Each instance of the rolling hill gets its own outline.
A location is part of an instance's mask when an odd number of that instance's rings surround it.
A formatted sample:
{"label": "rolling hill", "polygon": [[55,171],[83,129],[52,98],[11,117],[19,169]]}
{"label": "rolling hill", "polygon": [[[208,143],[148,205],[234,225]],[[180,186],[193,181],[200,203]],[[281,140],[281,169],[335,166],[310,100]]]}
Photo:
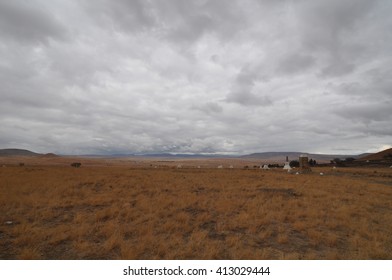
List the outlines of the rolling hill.
{"label": "rolling hill", "polygon": [[[247,160],[254,160],[273,163],[283,163],[288,155],[289,160],[297,160],[301,154],[306,154],[311,159],[313,159],[320,163],[327,162],[336,158],[339,158],[343,160],[347,158],[354,158],[360,161],[385,159],[385,156],[392,155],[392,149],[389,149],[376,154],[345,155],[331,154],[315,154],[303,152],[271,152],[255,153],[241,156],[235,155],[223,155],[217,154],[213,155],[197,154],[174,154],[164,153],[136,155],[137,154],[119,154],[103,156],[104,155],[83,155],[86,157],[111,157],[113,158],[130,157],[165,158],[177,159],[206,158],[204,159],[221,158],[237,158]],[[0,149],[0,157],[14,156],[37,157],[46,157],[50,158],[54,157],[58,157],[58,155],[51,153],[45,154],[37,153],[24,149],[14,149]]]}
{"label": "rolling hill", "polygon": [[358,161],[392,161],[392,148],[391,148],[372,154],[359,158]]}
{"label": "rolling hill", "polygon": [[281,162],[285,160],[286,156],[288,156],[290,161],[291,160],[298,160],[298,159],[301,154],[305,154],[307,155],[309,159],[313,159],[319,162],[328,162],[336,158],[344,159],[349,158],[357,158],[360,156],[356,155],[348,155],[326,154],[316,154],[301,152],[266,152],[264,153],[257,153],[241,156],[241,158],[248,159],[256,159],[262,161]]}
{"label": "rolling hill", "polygon": [[0,149],[0,156],[39,156],[43,154],[36,153],[28,150],[22,149]]}

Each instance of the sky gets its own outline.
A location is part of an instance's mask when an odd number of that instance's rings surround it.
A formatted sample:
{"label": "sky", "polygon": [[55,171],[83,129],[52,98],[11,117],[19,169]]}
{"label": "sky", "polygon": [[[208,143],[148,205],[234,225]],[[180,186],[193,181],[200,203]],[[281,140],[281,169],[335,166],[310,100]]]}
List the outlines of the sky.
{"label": "sky", "polygon": [[316,153],[355,154],[378,151],[392,147],[392,15],[392,1],[344,0],[284,0],[280,1],[266,0],[146,0],[46,1],[0,0],[0,148],[21,148],[43,153],[73,154],[174,153],[244,154],[273,151],[295,151]]}

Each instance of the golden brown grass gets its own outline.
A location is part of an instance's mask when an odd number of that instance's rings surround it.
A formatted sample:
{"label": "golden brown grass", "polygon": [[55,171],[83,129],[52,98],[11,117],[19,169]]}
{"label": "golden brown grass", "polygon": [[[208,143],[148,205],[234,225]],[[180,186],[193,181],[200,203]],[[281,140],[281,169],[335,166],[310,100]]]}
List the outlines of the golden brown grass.
{"label": "golden brown grass", "polygon": [[392,169],[343,168],[336,170],[325,168],[315,169],[312,174],[292,175],[280,170],[264,170],[189,168],[177,169],[170,167],[131,167],[125,162],[121,164],[84,165],[80,168],[73,168],[66,165],[33,165],[0,167],[0,259],[392,259]]}

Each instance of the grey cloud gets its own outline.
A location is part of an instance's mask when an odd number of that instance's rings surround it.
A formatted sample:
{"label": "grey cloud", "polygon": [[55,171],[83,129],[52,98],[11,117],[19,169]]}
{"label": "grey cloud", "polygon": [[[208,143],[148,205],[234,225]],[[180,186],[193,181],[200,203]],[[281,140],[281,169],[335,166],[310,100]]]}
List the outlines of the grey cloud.
{"label": "grey cloud", "polygon": [[260,68],[255,65],[248,65],[243,67],[237,76],[233,85],[230,91],[227,95],[225,100],[226,102],[237,103],[241,105],[248,106],[268,106],[272,105],[272,101],[270,97],[258,91],[255,87],[255,83],[259,80],[263,80],[264,78],[259,76],[258,69]]}
{"label": "grey cloud", "polygon": [[374,31],[368,29],[373,25],[374,17],[374,13],[380,13],[386,3],[382,1],[366,1],[362,0],[338,1],[307,1],[299,5],[293,5],[296,14],[301,43],[308,51],[320,57],[323,65],[318,74],[322,77],[340,77],[351,73],[356,70],[363,61],[361,59],[365,56],[374,56],[372,43],[368,41],[365,37],[374,36]]}
{"label": "grey cloud", "polygon": [[269,106],[273,104],[271,99],[267,96],[260,96],[249,92],[249,89],[245,88],[244,87],[244,91],[231,91],[228,95],[226,99],[227,102],[235,103],[246,106]]}
{"label": "grey cloud", "polygon": [[181,1],[100,1],[39,2],[35,5],[20,1],[0,1],[0,85],[0,136],[0,147],[23,147],[42,152],[72,153],[159,152],[204,152],[243,153],[273,150],[294,150],[326,152],[348,149],[361,152],[392,143],[392,134],[388,126],[391,121],[391,60],[392,38],[390,34],[392,3],[385,1]]}
{"label": "grey cloud", "polygon": [[156,14],[160,22],[170,23],[165,25],[162,31],[163,31],[164,36],[170,40],[179,41],[187,41],[192,42],[201,36],[205,32],[211,31],[214,26],[214,18],[207,9],[205,9],[203,3],[195,1],[190,2],[178,1],[160,1],[156,2],[157,6]]}
{"label": "grey cloud", "polygon": [[303,42],[311,48],[318,48],[325,49],[331,52],[336,52],[347,34],[348,36],[350,32],[357,32],[361,24],[371,12],[373,7],[377,6],[377,1],[356,0],[342,1],[337,0],[327,1],[317,0],[319,1],[306,1],[301,4],[294,6],[298,17],[301,21],[301,27],[304,33]]}
{"label": "grey cloud", "polygon": [[[391,77],[392,73],[392,67],[388,68],[389,67],[378,67],[380,68],[372,69],[369,71],[365,72],[363,79],[367,80],[369,89],[368,90],[373,92],[373,93],[378,95],[380,94],[391,97],[392,95],[392,80],[388,77]],[[390,63],[390,60],[385,59],[385,63],[388,64]]]}
{"label": "grey cloud", "polygon": [[190,108],[194,109],[199,110],[203,112],[208,114],[221,113],[223,110],[222,105],[221,107],[218,103],[212,102],[207,102],[204,104],[191,106],[193,107]]}
{"label": "grey cloud", "polygon": [[149,1],[135,0],[134,1],[120,0],[115,2],[107,0],[99,0],[94,2],[93,6],[89,1],[84,2],[84,6],[86,14],[91,14],[94,19],[96,24],[106,29],[113,29],[118,32],[125,31],[139,32],[152,27],[157,24],[153,14],[153,11]]}
{"label": "grey cloud", "polygon": [[349,95],[353,95],[353,96],[366,94],[367,92],[359,82],[354,82],[350,83],[344,83],[340,85],[337,87],[337,91],[342,94]]}
{"label": "grey cloud", "polygon": [[379,69],[372,69],[368,71],[358,74],[355,80],[347,79],[343,82],[339,83],[329,83],[327,86],[328,88],[337,94],[350,96],[353,97],[357,97],[368,98],[368,102],[373,102],[375,97],[379,100],[390,99],[392,91],[392,81],[388,78],[391,73],[392,75],[392,69],[388,69],[384,67],[380,67]]}
{"label": "grey cloud", "polygon": [[24,42],[30,41],[35,43],[39,42],[46,43],[50,38],[55,39],[65,39],[67,35],[67,31],[65,27],[40,4],[27,1],[18,1],[20,0],[10,1],[2,0],[0,3],[0,35],[19,41]]}
{"label": "grey cloud", "polygon": [[352,72],[355,68],[354,64],[336,61],[322,69],[320,75],[326,77],[332,77],[336,76],[338,77],[343,76]]}
{"label": "grey cloud", "polygon": [[[388,139],[392,133],[392,129],[390,125],[389,125],[391,121],[389,120],[382,122],[381,125],[377,126],[374,126],[366,127],[366,130],[363,130],[366,132],[366,136],[370,136],[375,137],[380,136],[385,137]],[[385,142],[389,144],[388,140]]]}
{"label": "grey cloud", "polygon": [[392,106],[392,102],[389,100],[382,102],[377,102],[371,101],[366,103],[358,104],[348,104],[345,106],[340,108],[336,108],[334,111],[339,115],[353,122],[361,122],[366,123],[387,121],[392,123],[392,112],[391,110]]}
{"label": "grey cloud", "polygon": [[247,21],[246,17],[243,17],[244,13],[242,6],[236,1],[232,1],[228,2],[223,0],[211,1],[189,1],[185,2],[180,0],[173,0],[169,1],[156,1],[158,20],[168,23],[164,30],[166,32],[167,38],[182,42],[193,42],[204,34],[209,33],[225,39],[233,37],[237,32],[241,32],[242,28],[246,25]]}
{"label": "grey cloud", "polygon": [[284,58],[280,63],[277,69],[278,72],[285,74],[293,74],[305,71],[311,67],[315,63],[315,59],[314,57],[310,55],[300,54],[293,54]]}
{"label": "grey cloud", "polygon": [[224,1],[183,1],[179,0],[161,1],[129,1],[123,0],[114,2],[107,0],[95,1],[93,6],[88,2],[83,3],[87,14],[91,13],[96,23],[103,28],[108,29],[112,28],[118,32],[133,33],[138,34],[147,32],[159,39],[177,42],[192,43],[205,33],[215,33],[219,36],[230,37],[236,32],[240,31],[245,18],[238,15],[242,10],[236,2],[235,3]]}

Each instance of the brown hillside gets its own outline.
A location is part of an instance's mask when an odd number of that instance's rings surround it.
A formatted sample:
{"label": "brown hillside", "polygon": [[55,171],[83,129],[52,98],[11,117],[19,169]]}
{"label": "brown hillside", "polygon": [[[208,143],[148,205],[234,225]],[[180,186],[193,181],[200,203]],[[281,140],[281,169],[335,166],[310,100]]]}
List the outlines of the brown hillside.
{"label": "brown hillside", "polygon": [[357,160],[362,161],[368,161],[366,160],[373,161],[384,161],[389,160],[387,161],[392,161],[392,148],[390,148],[383,151],[373,154],[363,157]]}

